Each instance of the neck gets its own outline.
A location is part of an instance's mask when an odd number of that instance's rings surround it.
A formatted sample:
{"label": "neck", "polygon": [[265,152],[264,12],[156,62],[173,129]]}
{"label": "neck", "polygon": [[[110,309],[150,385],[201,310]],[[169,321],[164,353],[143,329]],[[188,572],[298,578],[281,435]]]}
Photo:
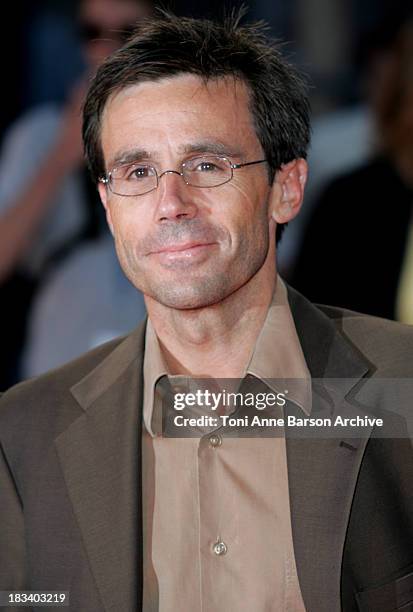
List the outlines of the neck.
{"label": "neck", "polygon": [[221,302],[208,307],[191,310],[179,310],[166,307],[147,296],[145,300],[148,314],[159,341],[167,367],[171,374],[179,374],[198,377],[223,378],[241,378],[250,360],[257,338],[265,320],[275,287],[276,279],[275,252],[270,248],[264,265],[249,281]]}

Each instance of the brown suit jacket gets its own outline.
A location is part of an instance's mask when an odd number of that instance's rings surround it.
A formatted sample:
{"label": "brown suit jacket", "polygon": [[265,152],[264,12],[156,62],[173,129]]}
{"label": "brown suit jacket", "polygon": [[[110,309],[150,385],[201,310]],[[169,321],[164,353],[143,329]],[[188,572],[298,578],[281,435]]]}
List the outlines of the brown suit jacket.
{"label": "brown suit jacket", "polygon": [[[129,336],[109,342],[61,368],[12,388],[0,399],[0,590],[70,590],[70,610],[82,612],[134,612],[142,609],[141,504],[141,464],[140,457],[144,323]],[[404,420],[395,413],[394,399],[385,387],[360,399],[371,378],[413,378],[413,328],[331,307],[317,307],[288,286],[289,302],[311,376],[333,378],[341,381],[326,399],[332,414],[344,406],[349,414],[364,414],[366,406],[390,417],[394,438],[376,439],[370,426],[358,438],[306,439],[287,438],[287,449],[294,547],[301,589],[308,612],[413,611],[413,455]],[[313,405],[313,417],[325,410],[325,405]]]}

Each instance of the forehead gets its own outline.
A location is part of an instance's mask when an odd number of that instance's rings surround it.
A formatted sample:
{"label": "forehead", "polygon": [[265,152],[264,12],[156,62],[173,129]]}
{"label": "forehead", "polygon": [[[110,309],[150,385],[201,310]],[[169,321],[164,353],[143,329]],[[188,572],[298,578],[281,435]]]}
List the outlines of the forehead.
{"label": "forehead", "polygon": [[101,124],[101,134],[102,148],[107,164],[120,152],[135,147],[143,148],[155,156],[162,155],[165,151],[178,152],[180,148],[191,145],[196,142],[215,141],[228,149],[244,151],[248,154],[260,151],[260,145],[254,128],[252,115],[249,107],[250,97],[248,89],[243,82],[232,79],[211,80],[207,84],[194,75],[182,75],[171,78],[146,82],[123,89],[110,97],[103,112]]}

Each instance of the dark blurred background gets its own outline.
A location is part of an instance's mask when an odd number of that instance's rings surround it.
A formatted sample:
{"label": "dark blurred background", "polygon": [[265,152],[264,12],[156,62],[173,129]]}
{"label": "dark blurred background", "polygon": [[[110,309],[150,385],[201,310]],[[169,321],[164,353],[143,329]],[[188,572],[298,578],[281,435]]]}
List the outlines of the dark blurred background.
{"label": "dark blurred background", "polygon": [[[0,291],[1,309],[0,390],[21,379],[54,367],[112,336],[129,330],[145,313],[143,302],[119,272],[97,198],[81,160],[78,109],[87,80],[104,56],[120,45],[133,22],[154,10],[150,0],[39,0],[35,3],[19,0],[7,7],[6,35],[2,37],[2,112],[0,122]],[[260,0],[249,3],[245,21],[266,20],[274,37],[288,42],[284,52],[310,76],[314,131],[310,160],[310,178],[303,211],[286,231],[279,247],[279,267],[284,278],[314,301],[339,305],[413,324],[413,242],[412,219],[413,154],[413,57],[412,10],[406,0]],[[218,17],[240,2],[170,0],[161,4],[180,15]],[[67,232],[50,219],[60,209]],[[74,218],[70,198],[80,207],[78,218]]]}
{"label": "dark blurred background", "polygon": [[[310,74],[314,87],[312,94],[314,111],[317,113],[359,101],[362,94],[360,85],[369,44],[379,44],[379,37],[391,36],[391,31],[412,12],[406,0],[293,0],[259,0],[241,3],[250,7],[245,20],[263,19],[270,24],[272,35],[290,42],[288,47],[298,63]],[[34,3],[27,0],[17,0],[7,6],[7,33],[2,39],[3,76],[7,77],[8,95],[3,97],[1,128],[2,132],[13,119],[30,106],[51,100],[63,101],[74,80],[81,74],[83,64],[76,24],[79,0],[38,0]],[[241,2],[213,0],[199,0],[195,3],[184,0],[164,0],[161,5],[170,8],[180,15],[220,17],[225,7],[240,6]]]}

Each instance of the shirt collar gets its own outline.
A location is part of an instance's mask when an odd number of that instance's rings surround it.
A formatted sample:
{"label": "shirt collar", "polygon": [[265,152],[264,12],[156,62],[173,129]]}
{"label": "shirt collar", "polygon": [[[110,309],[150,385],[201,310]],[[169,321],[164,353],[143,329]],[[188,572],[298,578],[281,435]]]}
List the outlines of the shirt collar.
{"label": "shirt collar", "polygon": [[[291,311],[289,306],[286,287],[280,276],[277,276],[274,292],[263,326],[258,337],[249,363],[245,370],[245,375],[249,374],[262,380],[272,389],[276,392],[284,392],[288,388],[288,399],[298,405],[308,416],[311,412],[311,378],[298,337]],[[144,396],[143,415],[145,426],[150,435],[154,436],[153,418],[156,386],[159,380],[166,376],[177,384],[182,380],[187,381],[187,376],[169,375],[155,331],[148,317],[146,329],[144,362],[143,366],[144,386]]]}
{"label": "shirt collar", "polygon": [[143,415],[146,428],[151,435],[154,436],[152,425],[153,408],[155,399],[155,388],[158,381],[163,377],[168,375],[168,371],[165,364],[156,334],[148,316],[145,338],[145,345],[143,369],[144,387]]}
{"label": "shirt collar", "polygon": [[259,335],[250,361],[244,374],[250,374],[262,380],[276,392],[283,392],[288,388],[288,399],[298,405],[308,416],[311,412],[312,400],[311,377],[298,336],[288,301],[287,290],[282,278],[278,274],[274,293],[263,326]]}

